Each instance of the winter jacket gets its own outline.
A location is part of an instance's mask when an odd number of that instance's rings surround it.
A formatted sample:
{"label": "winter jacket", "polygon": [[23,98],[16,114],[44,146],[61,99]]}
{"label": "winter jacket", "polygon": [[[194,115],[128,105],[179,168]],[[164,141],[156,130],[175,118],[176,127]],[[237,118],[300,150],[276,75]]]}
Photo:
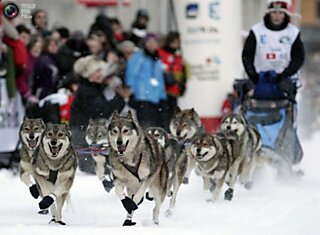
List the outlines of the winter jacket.
{"label": "winter jacket", "polygon": [[[245,42],[242,54],[242,59],[245,70],[249,77],[255,84],[258,83],[259,77],[258,73],[262,71],[256,71],[254,64],[256,54],[257,40],[253,31],[251,30]],[[304,50],[302,42],[300,37],[300,33],[299,33],[292,45],[291,49],[290,62],[288,66],[278,75],[278,79],[286,78],[296,73],[301,67],[304,61]],[[270,16],[268,13],[264,18],[264,24],[267,29],[275,32],[283,30],[287,27],[290,21],[290,19],[287,15],[282,25],[276,27],[271,24]],[[259,40],[263,40],[262,38]]]}
{"label": "winter jacket", "polygon": [[111,100],[107,100],[104,95],[104,90],[105,86],[101,84],[93,83],[84,78],[81,77],[79,87],[75,95],[75,97],[71,106],[71,119],[70,124],[72,128],[79,128],[77,129],[85,130],[89,122],[89,118],[109,118],[114,111],[117,110],[121,111],[125,104],[124,100],[121,96],[117,95]]}
{"label": "winter jacket", "polygon": [[159,104],[161,100],[165,100],[166,98],[165,84],[164,80],[162,67],[162,63],[159,59],[155,59],[148,55],[144,51],[140,50],[132,55],[128,61],[126,71],[126,85],[130,86],[135,100],[140,101],[150,102],[155,104]]}
{"label": "winter jacket", "polygon": [[164,75],[166,84],[166,88],[167,94],[172,96],[177,97],[181,96],[184,89],[186,80],[185,76],[183,63],[182,58],[182,56],[171,49],[170,51],[170,48],[161,48],[157,51],[159,52],[159,56],[163,64],[164,69],[165,73]]}
{"label": "winter jacket", "polygon": [[35,63],[37,58],[36,58],[30,53],[28,53],[28,62],[24,72],[17,77],[17,86],[20,93],[24,98],[27,94],[31,93],[29,86],[29,83],[30,77],[33,71],[33,67]]}
{"label": "winter jacket", "polygon": [[[56,92],[57,92],[57,88],[59,77],[58,71],[57,64],[53,55],[45,54],[45,53],[41,55],[40,56],[34,65],[33,82],[33,87],[32,91],[33,95],[37,95],[41,99],[48,95],[52,94]],[[39,91],[40,95],[38,93]]]}

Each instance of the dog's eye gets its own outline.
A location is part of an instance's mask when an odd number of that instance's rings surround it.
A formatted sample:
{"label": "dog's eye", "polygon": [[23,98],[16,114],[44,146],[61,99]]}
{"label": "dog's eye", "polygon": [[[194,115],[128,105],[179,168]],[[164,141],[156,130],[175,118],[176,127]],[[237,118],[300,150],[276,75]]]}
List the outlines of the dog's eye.
{"label": "dog's eye", "polygon": [[183,127],[187,127],[188,126],[185,122],[183,125]]}
{"label": "dog's eye", "polygon": [[113,134],[117,134],[119,132],[115,129],[113,129],[112,132]]}
{"label": "dog's eye", "polygon": [[101,138],[102,136],[102,134],[98,134],[98,138]]}
{"label": "dog's eye", "polygon": [[31,129],[27,127],[24,128],[25,131],[29,131]]}
{"label": "dog's eye", "polygon": [[58,133],[58,137],[61,137],[59,138],[63,137],[63,133]]}
{"label": "dog's eye", "polygon": [[53,134],[52,132],[48,132],[47,134],[50,138],[51,136],[52,138]]}
{"label": "dog's eye", "polygon": [[37,131],[39,130],[39,127],[34,127],[34,130]]}
{"label": "dog's eye", "polygon": [[128,132],[128,130],[126,129],[122,131],[124,132],[122,133],[127,134]]}

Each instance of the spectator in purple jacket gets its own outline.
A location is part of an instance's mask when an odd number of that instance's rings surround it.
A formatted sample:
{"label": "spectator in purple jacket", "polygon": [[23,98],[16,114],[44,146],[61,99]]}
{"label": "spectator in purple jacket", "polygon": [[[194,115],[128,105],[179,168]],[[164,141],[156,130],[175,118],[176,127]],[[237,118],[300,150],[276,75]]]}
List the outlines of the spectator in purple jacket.
{"label": "spectator in purple jacket", "polygon": [[33,37],[35,38],[32,38],[27,46],[28,52],[28,60],[27,65],[24,71],[21,75],[17,77],[17,86],[20,93],[24,100],[24,102],[37,103],[39,102],[38,97],[34,96],[31,92],[31,90],[29,86],[31,75],[32,77],[33,68],[36,61],[39,57],[41,53],[42,47],[42,39],[38,37]]}
{"label": "spectator in purple jacket", "polygon": [[39,58],[36,62],[34,66],[33,82],[33,86],[32,93],[41,99],[48,95],[56,92],[59,78],[59,73],[56,61],[55,55],[57,54],[58,48],[57,43],[54,39],[50,38],[46,38],[43,47],[43,51]]}

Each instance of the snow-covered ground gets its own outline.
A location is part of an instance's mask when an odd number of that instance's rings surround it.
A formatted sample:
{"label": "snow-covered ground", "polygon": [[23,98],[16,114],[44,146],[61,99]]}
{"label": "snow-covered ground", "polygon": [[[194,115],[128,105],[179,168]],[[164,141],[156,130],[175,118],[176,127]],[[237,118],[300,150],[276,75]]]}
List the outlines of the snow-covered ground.
{"label": "snow-covered ground", "polygon": [[320,228],[320,155],[318,149],[320,141],[320,134],[314,136],[312,140],[303,142],[305,155],[300,167],[305,171],[305,176],[298,180],[286,181],[287,182],[277,180],[272,169],[266,168],[259,173],[253,189],[249,192],[238,184],[235,193],[234,200],[230,202],[224,201],[221,194],[221,199],[214,204],[205,202],[210,195],[202,190],[202,182],[196,175],[192,175],[190,185],[183,185],[177,199],[176,209],[172,217],[166,218],[163,213],[168,206],[168,198],[161,210],[160,225],[156,227],[152,225],[152,213],[153,203],[145,200],[134,215],[134,219],[137,223],[137,227],[121,227],[125,217],[125,212],[120,202],[113,191],[109,194],[104,191],[97,178],[78,172],[71,192],[72,202],[64,209],[63,218],[68,226],[49,225],[50,215],[37,215],[37,201],[32,198],[24,184],[8,170],[0,170],[0,235],[8,235],[12,234],[33,235],[39,234],[48,235],[53,234],[57,235],[74,234],[80,235],[85,234],[93,235],[124,234],[137,234],[141,235],[148,234],[212,234],[233,234],[240,235],[275,234],[292,235],[299,234],[314,235],[319,234]]}

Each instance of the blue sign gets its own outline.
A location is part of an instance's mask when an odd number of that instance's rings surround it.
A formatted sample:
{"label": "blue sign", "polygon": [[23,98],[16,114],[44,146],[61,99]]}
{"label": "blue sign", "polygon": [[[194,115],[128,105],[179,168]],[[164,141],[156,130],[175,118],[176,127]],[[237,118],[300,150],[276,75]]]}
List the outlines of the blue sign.
{"label": "blue sign", "polygon": [[199,13],[199,5],[196,3],[189,3],[191,4],[187,4],[186,6],[185,15],[186,13],[186,18],[190,19],[194,19],[197,18],[197,17]]}

